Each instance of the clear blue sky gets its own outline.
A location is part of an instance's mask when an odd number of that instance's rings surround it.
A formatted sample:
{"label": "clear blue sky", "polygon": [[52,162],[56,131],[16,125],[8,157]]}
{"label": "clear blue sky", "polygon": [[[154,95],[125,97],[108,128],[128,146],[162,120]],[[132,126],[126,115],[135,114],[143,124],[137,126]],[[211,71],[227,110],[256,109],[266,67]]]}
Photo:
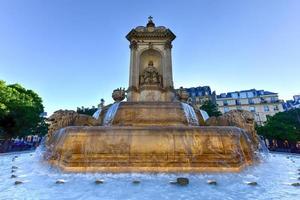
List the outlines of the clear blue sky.
{"label": "clear blue sky", "polygon": [[19,83],[25,87],[34,90],[42,97],[46,110],[49,114],[58,109],[74,109],[78,106],[90,106],[99,104],[100,98],[104,98],[107,103],[112,102],[111,95],[112,90],[121,86],[128,87],[129,57],[129,47],[125,35],[136,26],[146,24],[148,15],[153,15],[155,24],[167,26],[178,36],[173,45],[173,68],[174,82],[176,87],[182,86],[187,87],[208,85],[218,93],[255,88],[278,92],[281,99],[291,99],[293,95],[300,93],[300,0],[196,0],[192,1],[174,0],[118,0],[0,0],[0,78],[9,83]]}

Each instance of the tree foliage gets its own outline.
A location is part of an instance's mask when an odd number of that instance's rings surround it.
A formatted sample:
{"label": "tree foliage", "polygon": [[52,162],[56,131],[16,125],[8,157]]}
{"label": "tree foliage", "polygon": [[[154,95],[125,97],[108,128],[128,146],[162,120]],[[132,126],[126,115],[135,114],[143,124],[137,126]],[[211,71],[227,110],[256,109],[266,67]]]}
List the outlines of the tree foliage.
{"label": "tree foliage", "polygon": [[97,110],[98,109],[94,107],[92,108],[83,108],[85,107],[80,108],[78,107],[76,112],[80,114],[84,114],[88,115],[93,116],[93,115]]}
{"label": "tree foliage", "polygon": [[19,84],[6,85],[5,82],[0,80],[0,137],[5,138],[9,138],[19,136],[24,136],[32,134],[45,134],[47,131],[47,126],[44,121],[40,116],[44,111],[42,100],[34,91],[25,89]]}
{"label": "tree foliage", "polygon": [[292,141],[300,141],[300,110],[299,108],[297,109],[293,109],[289,111],[285,112],[282,112],[278,113],[271,117],[268,117],[266,124],[262,126],[257,127],[257,133],[269,139],[285,140]]}
{"label": "tree foliage", "polygon": [[214,116],[218,117],[217,116],[223,115],[222,114],[218,109],[217,105],[215,104],[210,100],[206,101],[205,101],[203,105],[199,108],[202,110],[206,111],[210,117]]}

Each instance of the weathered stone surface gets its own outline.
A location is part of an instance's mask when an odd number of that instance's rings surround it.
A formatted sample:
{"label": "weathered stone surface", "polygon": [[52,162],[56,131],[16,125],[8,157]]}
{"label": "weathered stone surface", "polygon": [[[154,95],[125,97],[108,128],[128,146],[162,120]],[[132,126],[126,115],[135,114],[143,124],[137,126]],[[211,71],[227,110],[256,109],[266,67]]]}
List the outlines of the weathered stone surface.
{"label": "weathered stone surface", "polygon": [[66,181],[62,179],[59,179],[54,183],[58,184],[62,184],[66,183]]}
{"label": "weathered stone surface", "polygon": [[295,186],[299,187],[300,185],[300,183],[296,182],[298,183],[293,183],[290,185]]}
{"label": "weathered stone surface", "polygon": [[217,185],[217,181],[215,180],[207,180],[207,183],[211,185]]}
{"label": "weathered stone surface", "polygon": [[210,117],[206,122],[207,125],[212,126],[235,126],[243,129],[248,133],[251,140],[252,140],[256,147],[258,146],[259,142],[259,141],[255,128],[255,123],[253,114],[251,112],[243,110],[232,110],[219,117]]}
{"label": "weathered stone surface", "polygon": [[246,182],[247,185],[255,186],[259,184],[258,183],[254,181],[250,182]]}
{"label": "weathered stone surface", "polygon": [[47,143],[49,140],[55,132],[62,128],[69,126],[94,126],[99,125],[99,122],[97,120],[90,116],[82,114],[80,114],[74,111],[70,110],[57,110],[59,111],[55,111],[48,119],[48,120],[50,123],[49,130],[47,136]]}
{"label": "weathered stone surface", "polygon": [[177,178],[177,183],[180,185],[188,185],[189,183],[189,179],[184,177],[181,177]]}
{"label": "weathered stone surface", "polygon": [[13,174],[12,173],[11,178],[17,178],[17,176]]}
{"label": "weathered stone surface", "polygon": [[189,93],[182,87],[181,87],[177,90],[176,95],[179,101],[186,102],[187,102],[187,101],[189,97]]}
{"label": "weathered stone surface", "polygon": [[104,182],[104,180],[98,179],[96,181],[95,179],[95,184],[103,184]]}
{"label": "weathered stone surface", "polygon": [[[185,126],[189,123],[186,117],[181,103],[179,102],[121,102],[119,105],[118,110],[111,125],[120,126]],[[205,123],[199,109],[194,109],[200,125],[204,125]],[[103,115],[105,115],[108,109],[103,109]]]}
{"label": "weathered stone surface", "polygon": [[140,182],[140,180],[133,180],[132,183],[135,184],[139,184]]}
{"label": "weathered stone surface", "polygon": [[49,148],[49,162],[57,166],[66,171],[131,172],[192,172],[215,171],[240,171],[244,167],[250,164],[255,160],[251,145],[248,140],[246,134],[242,129],[234,127],[198,127],[200,126],[172,127],[129,127],[119,126],[105,127],[100,126],[96,127],[69,127],[65,128],[53,137],[50,142],[54,148]]}
{"label": "weathered stone surface", "polygon": [[119,89],[115,89],[112,94],[112,96],[113,100],[117,102],[122,101],[124,100],[126,96],[125,91],[125,89],[123,88],[117,88]]}
{"label": "weathered stone surface", "polygon": [[23,184],[23,182],[21,181],[15,181],[14,185],[15,184],[16,185]]}

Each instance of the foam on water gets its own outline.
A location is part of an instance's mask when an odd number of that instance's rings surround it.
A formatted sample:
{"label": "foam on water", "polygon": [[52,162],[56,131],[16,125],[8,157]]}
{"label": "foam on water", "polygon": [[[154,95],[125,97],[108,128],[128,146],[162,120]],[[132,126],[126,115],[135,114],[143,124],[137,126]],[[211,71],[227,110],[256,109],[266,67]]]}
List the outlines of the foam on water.
{"label": "foam on water", "polygon": [[[300,199],[300,187],[291,186],[290,183],[300,182],[298,179],[300,176],[298,170],[300,167],[300,156],[289,154],[272,154],[266,159],[256,166],[250,167],[239,173],[212,173],[190,174],[175,174],[157,173],[153,174],[141,173],[122,173],[118,174],[104,173],[63,173],[49,165],[41,159],[42,150],[35,151],[37,152],[16,154],[8,154],[0,156],[0,199],[12,200],[25,199],[98,199],[129,199],[133,200],[164,199],[187,199],[191,200],[196,199],[225,199],[231,200],[250,199],[267,200],[271,199],[292,200]],[[189,178],[190,182],[188,186],[180,186],[169,184],[169,181],[175,180],[178,177],[185,177]],[[15,174],[18,178],[11,178],[11,172],[12,166],[17,166]],[[216,180],[218,185],[211,185],[207,184],[207,180]],[[95,179],[103,179],[104,183],[99,185],[95,184]],[[55,182],[60,179],[64,180],[65,184],[56,184]],[[256,186],[247,185],[247,182],[255,182],[259,184]],[[13,184],[16,180],[23,181],[23,184],[17,185]],[[141,184],[133,184],[132,180],[139,180]],[[15,155],[19,156],[12,161]]]}

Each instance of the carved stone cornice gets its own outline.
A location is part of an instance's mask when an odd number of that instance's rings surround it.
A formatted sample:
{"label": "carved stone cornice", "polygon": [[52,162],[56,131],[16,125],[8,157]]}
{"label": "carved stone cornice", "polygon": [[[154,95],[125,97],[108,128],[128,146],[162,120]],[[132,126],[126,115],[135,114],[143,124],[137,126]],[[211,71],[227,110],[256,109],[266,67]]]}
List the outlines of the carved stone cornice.
{"label": "carved stone cornice", "polygon": [[152,31],[151,32],[146,29],[144,30],[146,31],[139,31],[135,29],[133,29],[127,34],[126,38],[130,41],[134,40],[132,39],[139,40],[152,40],[166,39],[172,41],[176,38],[175,34],[170,30],[168,29],[155,29]]}
{"label": "carved stone cornice", "polygon": [[131,49],[132,49],[136,50],[138,46],[137,42],[134,40],[132,41],[131,41],[129,46],[130,48]]}
{"label": "carved stone cornice", "polygon": [[171,42],[172,41],[168,41],[167,43],[166,41],[164,48],[167,49],[172,49],[172,45],[173,46]]}

